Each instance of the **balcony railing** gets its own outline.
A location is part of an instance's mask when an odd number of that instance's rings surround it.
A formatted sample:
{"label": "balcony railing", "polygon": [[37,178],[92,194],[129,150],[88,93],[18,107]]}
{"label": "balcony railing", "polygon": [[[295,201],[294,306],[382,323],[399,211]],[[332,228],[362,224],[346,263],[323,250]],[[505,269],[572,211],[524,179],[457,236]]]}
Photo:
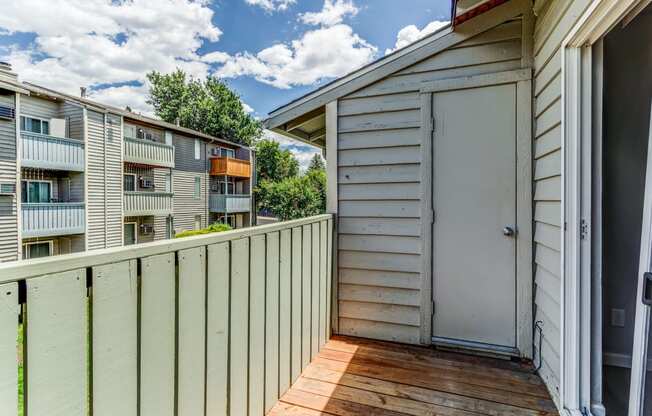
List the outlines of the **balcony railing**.
{"label": "balcony railing", "polygon": [[72,171],[84,171],[85,165],[84,142],[78,140],[66,138],[62,138],[22,131],[21,134],[21,165],[25,167],[49,169]]}
{"label": "balcony railing", "polygon": [[72,203],[21,203],[22,235],[25,238],[80,234],[85,232],[85,203],[81,202],[76,202]]}
{"label": "balcony railing", "polygon": [[232,213],[243,212],[249,212],[251,208],[251,199],[250,195],[240,195],[236,194],[230,195],[211,193],[209,201],[209,208],[211,212],[217,212],[221,213],[226,212]]}
{"label": "balcony railing", "polygon": [[173,168],[175,165],[175,151],[174,146],[162,143],[155,142],[147,140],[137,139],[126,137],[124,139],[124,161],[139,164]]}
{"label": "balcony railing", "polygon": [[173,208],[173,193],[157,192],[140,192],[126,191],[124,194],[124,216],[131,216],[158,215],[168,215],[172,214]]}
{"label": "balcony railing", "polygon": [[211,166],[210,175],[224,175],[247,178],[251,177],[251,165],[250,161],[237,159],[226,157],[217,157],[211,159]]}
{"label": "balcony railing", "polygon": [[[0,284],[3,307],[0,311],[0,359],[2,366],[0,390],[3,414],[17,415],[19,377],[15,367],[17,350],[26,352],[21,380],[28,415],[88,415],[90,407],[94,415],[243,415],[264,415],[298,378],[331,335],[331,269],[332,216],[322,215],[310,218],[207,235],[10,263],[0,264]],[[20,311],[30,311],[23,315],[22,327],[29,335],[21,338],[25,344],[17,346]],[[24,295],[19,296],[19,287],[25,287]]]}

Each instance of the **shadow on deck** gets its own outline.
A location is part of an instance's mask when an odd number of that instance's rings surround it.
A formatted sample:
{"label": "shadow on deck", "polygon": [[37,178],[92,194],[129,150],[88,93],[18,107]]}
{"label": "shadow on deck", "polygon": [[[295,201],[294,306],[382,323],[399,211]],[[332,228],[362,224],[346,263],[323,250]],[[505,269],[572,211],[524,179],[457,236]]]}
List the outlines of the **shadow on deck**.
{"label": "shadow on deck", "polygon": [[438,351],[433,349],[353,338],[335,336],[328,342],[287,392],[268,414],[273,416],[288,415],[298,416],[333,415],[347,416],[352,415],[501,415],[558,415],[557,411],[541,379],[533,371],[531,366],[509,361]]}

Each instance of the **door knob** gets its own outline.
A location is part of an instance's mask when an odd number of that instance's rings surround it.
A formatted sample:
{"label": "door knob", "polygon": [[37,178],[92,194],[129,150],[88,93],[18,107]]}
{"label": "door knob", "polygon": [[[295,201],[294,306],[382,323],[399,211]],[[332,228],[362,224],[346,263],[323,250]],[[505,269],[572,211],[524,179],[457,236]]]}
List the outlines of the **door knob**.
{"label": "door knob", "polygon": [[505,226],[503,229],[503,235],[510,237],[514,236],[515,234],[515,229],[509,226]]}

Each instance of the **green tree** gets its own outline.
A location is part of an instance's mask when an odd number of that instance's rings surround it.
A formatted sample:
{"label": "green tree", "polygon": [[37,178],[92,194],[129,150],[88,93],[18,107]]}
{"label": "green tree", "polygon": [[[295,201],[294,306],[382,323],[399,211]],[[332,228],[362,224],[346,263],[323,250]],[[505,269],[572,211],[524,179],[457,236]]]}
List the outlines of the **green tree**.
{"label": "green tree", "polygon": [[260,201],[261,206],[271,210],[281,221],[301,218],[318,214],[322,212],[324,203],[321,198],[319,190],[315,186],[315,180],[319,179],[307,175],[290,177],[278,182],[264,181],[260,184]]}
{"label": "green tree", "polygon": [[282,150],[278,142],[268,139],[262,139],[257,141],[255,146],[256,154],[256,162],[257,176],[259,181],[280,181],[290,177],[298,176],[299,170],[299,163],[290,151],[286,149]]}
{"label": "green tree", "polygon": [[317,170],[318,171],[324,171],[325,169],[325,164],[321,155],[319,154],[315,154],[311,160],[310,162],[307,170],[308,172]]}
{"label": "green tree", "polygon": [[238,95],[231,90],[224,82],[217,78],[209,76],[204,82],[187,76],[180,68],[168,75],[153,71],[146,75],[150,83],[149,96],[147,102],[154,107],[155,114],[163,120],[174,124],[178,120],[181,126],[193,129],[214,136],[230,140],[241,144],[250,145],[262,135],[262,124],[246,112]]}

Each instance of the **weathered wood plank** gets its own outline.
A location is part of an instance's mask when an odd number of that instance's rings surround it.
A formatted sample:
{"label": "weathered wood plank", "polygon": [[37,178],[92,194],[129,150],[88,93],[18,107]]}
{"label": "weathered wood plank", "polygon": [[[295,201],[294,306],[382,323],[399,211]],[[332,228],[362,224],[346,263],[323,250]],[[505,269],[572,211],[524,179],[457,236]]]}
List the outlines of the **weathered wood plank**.
{"label": "weathered wood plank", "polygon": [[409,344],[418,344],[420,339],[420,331],[418,327],[382,322],[370,321],[361,319],[339,318],[340,329],[339,333],[343,335],[397,342]]}
{"label": "weathered wood plank", "polygon": [[230,347],[229,377],[230,383],[229,393],[230,413],[235,416],[248,414],[248,380],[249,354],[248,350],[249,340],[249,238],[243,238],[231,242],[231,278]]}
{"label": "weathered wood plank", "polygon": [[302,355],[301,368],[302,370],[309,364],[311,357],[311,329],[312,321],[311,316],[312,284],[312,225],[304,225],[302,232],[302,298]]}
{"label": "weathered wood plank", "polygon": [[333,305],[336,301],[337,295],[333,290],[334,282],[336,282],[335,274],[333,271],[333,265],[335,260],[333,257],[334,237],[333,222],[333,218],[327,220],[327,286],[326,290],[327,304],[327,316],[326,329],[327,339],[329,339],[333,331],[332,322],[337,319],[337,316],[332,316],[337,314],[337,308],[333,313]]}
{"label": "weathered wood plank", "polygon": [[338,133],[338,150],[349,150],[387,147],[406,146],[415,146],[420,145],[419,128],[411,129],[381,130],[342,133]]}
{"label": "weathered wood plank", "polygon": [[338,150],[338,167],[355,166],[384,165],[395,164],[415,164],[420,162],[419,150],[419,146],[400,146],[396,147],[374,148],[364,149]]}
{"label": "weathered wood plank", "polygon": [[339,184],[339,201],[360,200],[380,200],[384,201],[393,200],[419,200],[420,196],[420,185],[417,181],[416,183],[382,183],[360,184]]}
{"label": "weathered wood plank", "polygon": [[306,408],[296,405],[279,401],[270,412],[267,416],[323,416],[321,415],[329,416],[329,414],[324,412],[319,411]]}
{"label": "weathered wood plank", "polygon": [[392,253],[413,254],[420,254],[421,248],[421,243],[420,239],[416,237],[393,236],[361,235],[339,234],[339,250],[363,251]]}
{"label": "weathered wood plank", "polygon": [[227,414],[228,392],[229,350],[229,331],[230,285],[229,242],[207,246],[207,324],[206,385],[206,415]]}
{"label": "weathered wood plank", "polygon": [[250,263],[250,282],[249,305],[250,312],[249,321],[249,414],[264,414],[265,398],[265,295],[265,286],[266,272],[265,267],[266,239],[265,235],[251,236]]}
{"label": "weathered wood plank", "polygon": [[348,284],[368,286],[373,286],[404,289],[410,289],[419,290],[421,287],[421,278],[419,273],[412,273],[385,271],[352,269],[341,268],[339,272],[339,284]]}
{"label": "weathered wood plank", "polygon": [[30,362],[25,366],[27,385],[27,415],[71,415],[86,416],[88,411],[87,358],[87,343],[88,327],[86,285],[86,273],[85,268],[71,271],[48,275],[27,280],[27,303],[29,310],[27,317],[27,356]]}
{"label": "weathered wood plank", "polygon": [[269,412],[279,397],[279,367],[281,351],[279,349],[279,269],[280,265],[279,250],[279,233],[271,233],[266,236],[266,269],[265,316],[265,413]]}
{"label": "weathered wood plank", "polygon": [[327,311],[327,259],[327,246],[328,242],[327,233],[327,221],[320,221],[319,226],[319,298],[319,349],[321,349],[328,339],[328,335],[326,332],[326,322],[328,318]]}
{"label": "weathered wood plank", "polygon": [[300,407],[302,409],[308,408],[321,414],[344,416],[355,416],[359,415],[374,416],[402,416],[402,414],[349,401],[321,395],[308,391],[304,391],[298,388],[292,390],[285,395],[282,400],[285,403]]}
{"label": "weathered wood plank", "polygon": [[367,97],[338,100],[338,116],[345,116],[393,111],[411,110],[418,109],[420,105],[419,93],[415,92],[402,93],[375,97]]}
{"label": "weathered wood plank", "polygon": [[20,310],[18,300],[18,283],[7,283],[0,286],[0,403],[2,403],[2,415],[11,416],[18,416],[18,366],[17,343],[18,315]]}
{"label": "weathered wood plank", "polygon": [[205,381],[205,354],[206,304],[206,255],[204,247],[179,251],[178,316],[179,321],[178,326],[178,415],[183,416],[200,415],[205,413],[204,399]]}
{"label": "weathered wood plank", "polygon": [[420,291],[411,289],[383,287],[351,284],[340,282],[339,293],[339,301],[346,301],[369,302],[419,307],[420,305]]}
{"label": "weathered wood plank", "polygon": [[339,218],[339,232],[347,234],[374,235],[413,236],[418,237],[421,233],[421,225],[419,219],[401,218],[366,218],[361,217],[357,218]]}
{"label": "weathered wood plank", "polygon": [[361,251],[350,251],[339,249],[339,263],[341,267],[362,269],[381,270],[405,272],[412,272],[417,273],[421,271],[421,256],[413,254],[406,254],[383,252]]}
{"label": "weathered wood plank", "polygon": [[292,303],[292,250],[291,230],[287,229],[280,232],[280,280],[279,303],[280,307],[279,318],[279,393],[282,394],[290,387],[291,371],[291,364],[292,317],[291,313]]}
{"label": "weathered wood plank", "polygon": [[292,254],[291,259],[291,298],[291,316],[291,382],[293,383],[299,376],[302,369],[301,365],[302,359],[302,268],[302,249],[303,245],[302,240],[302,227],[296,227],[292,229],[292,241],[291,248]]}
{"label": "weathered wood plank", "polygon": [[420,114],[418,110],[414,109],[400,111],[346,116],[338,117],[338,133],[375,130],[384,130],[402,128],[411,128],[418,127],[420,122]]}
{"label": "weathered wood plank", "polygon": [[141,295],[140,384],[140,415],[174,415],[175,396],[175,329],[176,325],[175,310],[175,253],[170,253],[148,257],[142,259]]}
{"label": "weathered wood plank", "polygon": [[420,324],[420,311],[418,307],[383,303],[362,302],[352,301],[339,301],[339,315],[344,318],[358,319],[363,316],[365,320],[390,323],[418,327]]}
{"label": "weathered wood plank", "polygon": [[131,260],[94,267],[92,275],[93,282],[92,295],[92,343],[93,365],[92,403],[94,415],[112,415],[119,414],[127,416],[138,414],[138,403],[137,399],[138,387],[138,282],[136,260]]}
{"label": "weathered wood plank", "polygon": [[381,200],[375,201],[355,200],[349,201],[339,201],[339,209],[340,217],[365,217],[388,218],[418,218],[420,214],[419,206],[420,200]]}
{"label": "weathered wood plank", "polygon": [[319,223],[313,223],[311,233],[312,238],[311,247],[311,263],[312,267],[311,274],[311,353],[311,359],[315,357],[319,350],[319,336],[320,328],[319,324],[320,310],[319,311],[320,303],[320,261],[319,256],[320,250],[319,246],[320,242],[319,231],[320,233]]}
{"label": "weathered wood plank", "polygon": [[338,184],[359,184],[382,183],[390,183],[419,182],[420,178],[420,170],[418,164],[407,164],[403,165],[382,165],[350,167],[341,167],[338,171]]}

